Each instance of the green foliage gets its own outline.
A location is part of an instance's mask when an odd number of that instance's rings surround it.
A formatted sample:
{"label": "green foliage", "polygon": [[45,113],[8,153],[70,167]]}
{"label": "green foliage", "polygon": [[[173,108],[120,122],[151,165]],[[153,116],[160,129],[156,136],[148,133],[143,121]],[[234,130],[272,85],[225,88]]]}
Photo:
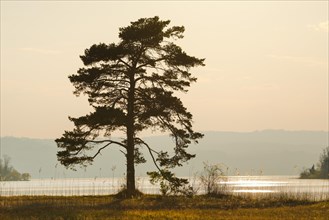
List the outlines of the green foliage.
{"label": "green foliage", "polygon": [[320,178],[329,179],[329,145],[327,148],[323,149],[323,151],[321,155],[320,156],[319,166],[320,174]]}
{"label": "green foliage", "polygon": [[0,181],[28,181],[30,178],[30,174],[26,173],[20,173],[10,165],[10,159],[9,157],[5,155],[2,160],[0,157]]}
{"label": "green foliage", "polygon": [[155,171],[146,173],[150,176],[150,182],[153,184],[159,183],[160,185],[160,191],[163,196],[174,195],[181,195],[192,196],[193,192],[191,187],[186,184],[188,184],[188,180],[183,178],[177,178],[174,173],[170,172],[172,171],[167,170],[163,169],[165,170],[160,170],[159,172],[155,172]]}
{"label": "green foliage", "polygon": [[301,172],[300,177],[300,178],[305,179],[329,179],[329,145],[327,148],[323,149],[323,151],[321,155],[320,154],[319,162],[316,169],[315,167],[314,169],[314,164],[310,169],[306,169]]}
{"label": "green foliage", "polygon": [[[193,142],[197,143],[203,135],[192,130],[192,115],[184,106],[181,100],[174,95],[176,91],[186,92],[191,84],[197,80],[190,71],[192,67],[204,66],[204,60],[189,55],[173,42],[183,37],[184,27],[180,26],[168,27],[170,20],[160,20],[157,16],[149,18],[142,18],[125,27],[119,29],[120,42],[107,44],[103,43],[93,45],[80,57],[85,67],[78,70],[76,74],[70,75],[69,78],[75,89],[74,93],[78,96],[84,94],[88,96],[89,103],[95,110],[88,115],[76,118],[69,118],[75,125],[74,131],[65,131],[62,137],[55,140],[60,150],[57,154],[59,161],[67,167],[74,169],[74,165],[80,165],[85,166],[91,164],[103,149],[115,144],[120,146],[127,159],[127,190],[131,192],[135,189],[134,165],[146,161],[139,149],[146,148],[151,155],[160,175],[167,181],[175,181],[168,186],[179,186],[187,182],[168,175],[168,170],[181,165],[195,156],[186,152],[186,148]],[[169,132],[173,139],[174,147],[174,152],[171,156],[167,150],[158,152],[154,150],[138,136],[140,132],[147,129],[158,130],[162,132]],[[114,141],[111,137],[112,132],[117,130],[124,131],[127,137],[119,141]]]}

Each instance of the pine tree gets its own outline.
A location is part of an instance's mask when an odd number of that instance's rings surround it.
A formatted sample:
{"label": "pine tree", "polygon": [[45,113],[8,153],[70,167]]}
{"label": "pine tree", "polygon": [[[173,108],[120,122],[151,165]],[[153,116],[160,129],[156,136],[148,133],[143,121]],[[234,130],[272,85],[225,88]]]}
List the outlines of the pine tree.
{"label": "pine tree", "polygon": [[[153,180],[161,178],[169,183],[171,188],[176,191],[187,183],[186,179],[177,178],[170,170],[195,156],[185,151],[191,142],[197,143],[203,135],[193,130],[192,125],[192,115],[184,106],[181,100],[174,95],[177,91],[186,92],[191,83],[197,80],[190,71],[193,67],[204,66],[204,60],[188,55],[174,42],[179,39],[183,38],[184,26],[178,26],[168,27],[170,20],[161,21],[158,16],[150,18],[142,18],[125,27],[119,29],[119,43],[93,45],[80,57],[85,67],[79,69],[77,73],[69,76],[70,81],[74,86],[76,95],[84,94],[88,95],[88,100],[94,111],[84,116],[76,118],[69,117],[76,127],[71,131],[65,131],[62,137],[56,140],[58,146],[61,150],[57,152],[58,160],[67,167],[74,169],[74,165],[79,164],[84,166],[92,163],[96,156],[100,154],[103,149],[115,144],[121,147],[126,157],[127,174],[126,183],[128,198],[135,195],[135,164],[142,163],[146,161],[140,150],[143,147],[147,149],[156,165],[157,171],[149,173]],[[140,132],[149,129],[154,129],[163,132],[169,132],[174,141],[174,154],[170,155],[166,150],[156,151],[139,137]],[[111,133],[117,129],[125,132],[126,136],[124,140],[118,141],[111,139]]]}

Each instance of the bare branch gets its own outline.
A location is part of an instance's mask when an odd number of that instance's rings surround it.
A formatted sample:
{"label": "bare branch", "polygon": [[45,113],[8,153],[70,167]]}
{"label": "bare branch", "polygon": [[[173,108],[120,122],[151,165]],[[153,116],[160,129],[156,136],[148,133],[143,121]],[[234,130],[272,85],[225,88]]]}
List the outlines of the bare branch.
{"label": "bare branch", "polygon": [[139,141],[147,147],[150,154],[155,165],[161,174],[162,172],[162,171],[156,162],[156,161],[152,152],[157,153],[155,154],[159,154],[158,152],[154,150],[146,143],[141,139],[139,138],[137,138]]}
{"label": "bare branch", "polygon": [[126,65],[127,67],[131,68],[133,67],[126,62],[120,58],[119,57],[119,61]]}
{"label": "bare branch", "polygon": [[120,150],[120,152],[124,154],[126,157],[126,153],[124,151]]}
{"label": "bare branch", "polygon": [[112,143],[109,143],[99,149],[98,149],[97,153],[91,158],[93,159],[99,154],[100,154],[101,151],[111,144]]}
{"label": "bare branch", "polygon": [[126,149],[126,145],[123,144],[119,142],[111,140],[86,140],[87,142],[94,143],[101,143],[110,142],[107,144],[116,144]]}

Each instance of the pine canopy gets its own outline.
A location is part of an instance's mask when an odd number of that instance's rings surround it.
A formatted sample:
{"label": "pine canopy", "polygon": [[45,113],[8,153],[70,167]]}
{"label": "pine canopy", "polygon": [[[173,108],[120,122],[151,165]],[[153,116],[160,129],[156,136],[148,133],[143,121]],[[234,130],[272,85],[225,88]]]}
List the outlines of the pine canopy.
{"label": "pine canopy", "polygon": [[[84,65],[77,73],[69,76],[70,81],[75,86],[75,95],[86,94],[90,105],[95,109],[92,113],[76,118],[69,117],[76,127],[71,131],[65,131],[62,137],[55,140],[60,150],[57,155],[60,162],[67,167],[74,168],[75,164],[86,165],[90,164],[101,151],[113,144],[119,145],[127,158],[127,190],[131,193],[135,190],[134,175],[134,164],[146,162],[139,148],[145,147],[151,155],[158,171],[149,173],[153,179],[160,179],[169,183],[176,182],[179,187],[187,182],[174,176],[169,170],[196,156],[186,152],[186,149],[191,142],[197,142],[203,135],[192,130],[192,115],[184,106],[181,100],[174,94],[179,91],[187,92],[188,87],[197,80],[190,71],[193,67],[204,66],[204,60],[188,55],[174,42],[183,37],[184,27],[180,26],[168,27],[170,20],[162,21],[157,16],[150,18],[142,18],[125,27],[119,29],[120,42],[107,44],[103,43],[93,45],[80,57]],[[169,132],[174,141],[174,155],[169,155],[166,149],[159,152],[155,150],[139,137],[140,132],[148,129],[158,130],[162,132]],[[126,133],[126,138],[121,141],[116,141],[111,138],[112,131],[120,130]]]}

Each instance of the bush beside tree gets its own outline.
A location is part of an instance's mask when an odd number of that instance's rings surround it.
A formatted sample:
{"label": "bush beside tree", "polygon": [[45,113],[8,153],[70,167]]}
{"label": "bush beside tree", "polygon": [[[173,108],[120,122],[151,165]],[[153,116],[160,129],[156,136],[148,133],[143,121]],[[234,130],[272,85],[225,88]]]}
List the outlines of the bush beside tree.
{"label": "bush beside tree", "polygon": [[203,170],[199,176],[200,181],[201,185],[204,189],[205,194],[209,196],[214,196],[216,197],[225,195],[227,192],[227,185],[222,183],[225,183],[227,180],[223,167],[219,164],[209,164],[208,162],[204,162],[204,165]]}

